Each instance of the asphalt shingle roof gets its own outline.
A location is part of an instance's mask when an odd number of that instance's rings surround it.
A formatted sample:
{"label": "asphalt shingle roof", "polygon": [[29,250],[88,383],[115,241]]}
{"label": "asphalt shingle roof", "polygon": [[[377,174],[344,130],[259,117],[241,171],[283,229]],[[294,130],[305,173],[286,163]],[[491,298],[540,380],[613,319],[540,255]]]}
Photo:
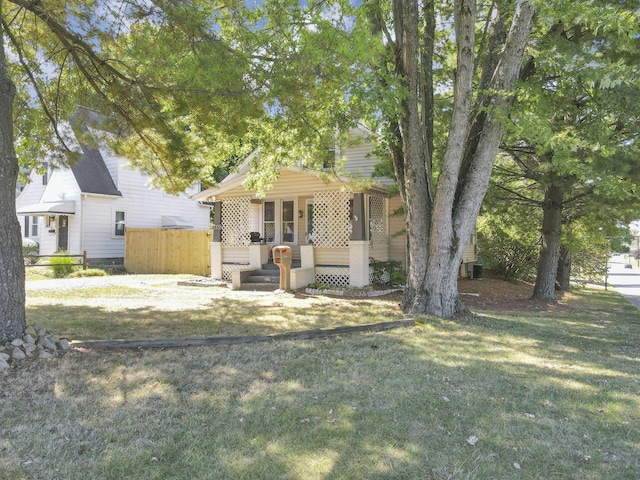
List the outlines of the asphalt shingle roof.
{"label": "asphalt shingle roof", "polygon": [[82,158],[74,165],[71,168],[82,193],[88,193],[119,196],[123,196],[117,188],[107,168],[103,158],[99,150],[95,148],[91,148],[85,145],[81,145],[83,152]]}

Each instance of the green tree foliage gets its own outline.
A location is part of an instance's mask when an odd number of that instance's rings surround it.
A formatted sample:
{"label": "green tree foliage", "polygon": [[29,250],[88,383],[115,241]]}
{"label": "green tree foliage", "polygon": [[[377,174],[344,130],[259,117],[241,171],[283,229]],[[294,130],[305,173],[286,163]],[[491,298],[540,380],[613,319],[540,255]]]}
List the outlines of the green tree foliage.
{"label": "green tree foliage", "polygon": [[541,9],[536,33],[530,47],[531,58],[523,71],[523,78],[510,118],[507,135],[502,148],[511,158],[499,164],[494,178],[506,201],[526,202],[542,211],[541,227],[542,238],[534,298],[554,301],[558,261],[561,250],[562,228],[568,228],[579,219],[589,216],[591,225],[615,226],[617,221],[628,222],[637,215],[637,211],[630,214],[629,201],[636,196],[640,174],[637,166],[640,105],[634,100],[640,93],[637,61],[640,46],[638,8],[631,2],[593,2],[588,4],[578,3],[560,14],[555,3]]}
{"label": "green tree foliage", "polygon": [[98,111],[104,115],[100,130],[108,131],[118,151],[131,157],[142,170],[153,174],[157,185],[172,193],[182,191],[196,179],[211,177],[216,166],[222,166],[243,148],[248,152],[252,146],[242,138],[248,124],[264,114],[263,100],[247,76],[248,60],[221,39],[216,23],[222,8],[229,9],[234,5],[201,0],[185,2],[132,0],[107,2],[73,0],[38,2],[19,0],[2,0],[0,4],[0,98],[2,102],[0,157],[1,204],[0,229],[6,236],[0,243],[0,302],[3,306],[0,328],[0,341],[20,334],[24,325],[24,269],[22,263],[19,226],[15,211],[15,187],[19,164],[26,169],[36,167],[43,161],[53,164],[73,162],[77,156],[72,146],[68,125],[79,104]]}

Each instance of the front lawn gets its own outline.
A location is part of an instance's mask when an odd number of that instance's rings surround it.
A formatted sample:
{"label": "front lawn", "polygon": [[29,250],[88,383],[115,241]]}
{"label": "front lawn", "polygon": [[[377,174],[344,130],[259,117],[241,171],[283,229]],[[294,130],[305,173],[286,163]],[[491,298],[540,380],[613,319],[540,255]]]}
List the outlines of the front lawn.
{"label": "front lawn", "polygon": [[[413,327],[378,333],[347,335],[312,341],[282,341],[228,346],[128,351],[74,351],[54,360],[23,363],[0,376],[0,479],[455,479],[640,479],[640,314],[616,293],[588,290],[570,296],[559,311],[479,312],[477,317],[445,321],[422,316]],[[370,316],[378,309],[394,320],[393,306],[365,300],[344,300],[332,315],[356,323],[372,323]],[[312,308],[289,307],[284,304],[263,314],[262,323],[278,325],[290,317],[294,327],[317,326],[318,313]],[[158,306],[140,306],[139,318],[147,317],[148,332],[166,332],[152,324],[181,320],[180,310],[165,298],[148,293]],[[238,323],[247,315],[250,330],[258,326],[259,304],[238,299],[224,306],[225,316],[211,309],[219,325],[227,317]],[[50,298],[61,317],[67,302],[70,316],[83,309],[85,319],[100,311],[100,321],[110,321],[100,305],[89,306],[87,296]],[[134,305],[132,291],[114,291],[112,296]],[[44,311],[44,296],[35,307],[30,298],[30,314]],[[362,301],[362,319],[356,319]],[[124,306],[119,315],[128,315]]]}

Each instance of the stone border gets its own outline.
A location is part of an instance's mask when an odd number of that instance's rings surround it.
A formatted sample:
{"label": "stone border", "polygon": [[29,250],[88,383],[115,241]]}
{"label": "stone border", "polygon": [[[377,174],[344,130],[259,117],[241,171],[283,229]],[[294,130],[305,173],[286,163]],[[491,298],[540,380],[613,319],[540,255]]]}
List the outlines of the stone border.
{"label": "stone border", "polygon": [[333,289],[326,288],[320,289],[309,288],[305,288],[305,293],[313,295],[334,295],[338,296],[359,298],[364,297],[374,297],[383,296],[391,293],[402,292],[403,288],[392,288],[381,290],[371,289],[366,287],[361,289],[355,288]]}
{"label": "stone border", "polygon": [[0,346],[0,370],[6,369],[10,368],[10,362],[33,358],[44,359],[50,359],[54,357],[58,351],[67,351],[71,348],[70,343],[67,339],[60,339],[49,332],[38,324],[26,326],[22,336]]}

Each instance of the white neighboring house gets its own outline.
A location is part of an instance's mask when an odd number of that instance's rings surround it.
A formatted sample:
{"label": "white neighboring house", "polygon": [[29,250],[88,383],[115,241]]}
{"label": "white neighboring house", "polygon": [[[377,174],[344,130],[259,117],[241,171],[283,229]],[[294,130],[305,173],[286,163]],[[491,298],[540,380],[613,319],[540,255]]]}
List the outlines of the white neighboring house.
{"label": "white neighboring house", "polygon": [[125,227],[150,228],[178,228],[202,230],[210,230],[210,208],[192,201],[189,197],[200,191],[199,183],[183,194],[175,196],[149,186],[149,177],[137,170],[128,167],[128,159],[118,156],[107,147],[93,148],[82,145],[83,156],[74,166],[50,168],[42,176],[33,171],[30,176],[31,182],[27,184],[17,198],[16,205],[23,238],[29,238],[38,242],[40,255],[52,254],[59,250],[64,250],[76,255],[86,251],[88,260],[92,263],[122,263],[125,253]]}

